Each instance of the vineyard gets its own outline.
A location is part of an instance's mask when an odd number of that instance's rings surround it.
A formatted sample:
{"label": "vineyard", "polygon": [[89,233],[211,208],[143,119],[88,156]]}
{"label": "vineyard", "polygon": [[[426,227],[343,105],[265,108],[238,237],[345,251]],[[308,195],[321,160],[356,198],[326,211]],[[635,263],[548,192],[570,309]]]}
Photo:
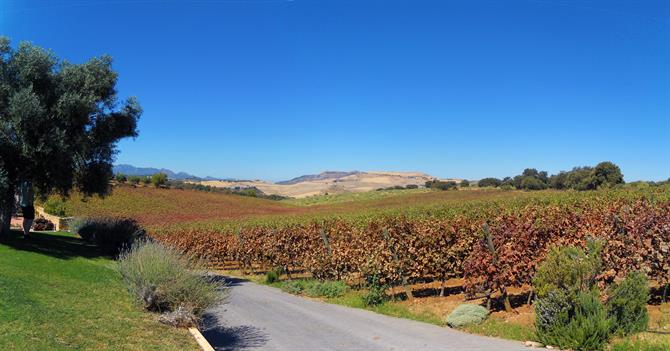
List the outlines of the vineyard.
{"label": "vineyard", "polygon": [[537,267],[551,247],[562,245],[584,245],[588,237],[602,240],[604,244],[603,260],[604,272],[599,278],[603,286],[633,270],[642,270],[659,286],[670,283],[670,187],[628,188],[590,192],[546,192],[531,196],[521,195],[515,198],[495,198],[404,209],[393,212],[384,212],[297,221],[221,227],[201,226],[166,226],[152,231],[155,238],[218,264],[238,265],[246,271],[262,270],[280,266],[289,272],[305,271],[320,279],[360,279],[374,275],[387,284],[405,286],[408,298],[412,298],[411,283],[463,278],[465,293],[471,297],[501,295],[508,309],[507,288],[527,288]]}

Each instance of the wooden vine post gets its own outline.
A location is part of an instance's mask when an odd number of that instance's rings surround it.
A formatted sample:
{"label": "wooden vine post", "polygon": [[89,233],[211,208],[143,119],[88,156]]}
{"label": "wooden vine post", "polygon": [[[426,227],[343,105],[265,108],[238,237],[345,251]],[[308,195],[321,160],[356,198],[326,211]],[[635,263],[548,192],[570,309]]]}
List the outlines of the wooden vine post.
{"label": "wooden vine post", "polygon": [[[487,242],[487,246],[493,257],[493,265],[497,266],[498,262],[498,258],[496,249],[493,242],[493,238],[490,231],[487,222],[483,226],[483,230],[486,237]],[[500,291],[502,296],[505,309],[506,312],[513,312],[507,291],[504,285],[500,287]],[[491,292],[489,289],[489,294],[487,300],[487,308],[491,309],[490,308],[491,302]]]}
{"label": "wooden vine post", "polygon": [[[325,229],[322,226],[320,229],[320,235],[323,242],[324,246],[325,247],[328,259],[332,259],[332,253],[329,241],[328,234]],[[336,276],[337,280],[340,280],[340,275],[338,270],[336,270]]]}
{"label": "wooden vine post", "polygon": [[387,246],[391,252],[393,259],[395,263],[398,268],[398,272],[401,277],[402,281],[402,285],[408,300],[413,301],[414,297],[411,288],[408,283],[408,277],[404,274],[399,258],[395,249],[391,242],[389,232],[388,234],[388,229],[385,228],[383,231],[383,237],[386,242]]}
{"label": "wooden vine post", "polygon": [[245,271],[241,255],[241,251],[244,246],[242,237],[241,230],[242,229],[238,228],[235,233],[237,237],[238,241],[238,247],[236,251],[236,262],[237,260],[239,270],[245,275]]}

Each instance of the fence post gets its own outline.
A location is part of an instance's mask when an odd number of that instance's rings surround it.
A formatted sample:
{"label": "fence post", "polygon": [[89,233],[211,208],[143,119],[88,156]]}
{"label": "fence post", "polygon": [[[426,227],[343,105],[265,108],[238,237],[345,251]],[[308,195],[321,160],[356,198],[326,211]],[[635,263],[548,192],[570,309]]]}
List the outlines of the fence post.
{"label": "fence post", "polygon": [[395,249],[391,243],[387,227],[383,229],[383,235],[388,247],[392,254],[395,263],[398,268],[398,272],[401,277],[402,281],[402,285],[407,297],[412,302],[414,298],[411,287],[408,283],[408,277],[404,274],[399,258]]}

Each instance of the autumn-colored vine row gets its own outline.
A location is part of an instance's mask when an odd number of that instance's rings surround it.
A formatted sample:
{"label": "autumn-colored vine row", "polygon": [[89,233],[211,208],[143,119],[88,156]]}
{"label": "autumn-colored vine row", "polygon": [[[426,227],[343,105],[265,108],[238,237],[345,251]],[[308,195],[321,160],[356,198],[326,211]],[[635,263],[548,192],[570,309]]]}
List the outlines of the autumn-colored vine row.
{"label": "autumn-colored vine row", "polygon": [[561,203],[533,203],[503,211],[498,207],[474,208],[441,218],[428,216],[411,218],[400,215],[377,218],[366,221],[363,225],[342,219],[281,226],[257,226],[224,233],[200,229],[185,229],[153,233],[155,238],[214,262],[235,262],[247,270],[280,266],[293,270],[299,268],[307,271],[317,278],[341,279],[375,274],[388,284],[402,281],[443,280],[455,277],[464,279],[466,294],[475,295],[485,292],[504,292],[507,287],[519,287],[530,283],[538,263],[542,261],[551,247],[562,245],[585,245],[587,238],[592,237],[604,241],[603,259],[604,271],[600,281],[607,283],[631,270],[641,270],[659,284],[670,284],[670,201],[657,202],[642,197],[605,200],[594,199]]}

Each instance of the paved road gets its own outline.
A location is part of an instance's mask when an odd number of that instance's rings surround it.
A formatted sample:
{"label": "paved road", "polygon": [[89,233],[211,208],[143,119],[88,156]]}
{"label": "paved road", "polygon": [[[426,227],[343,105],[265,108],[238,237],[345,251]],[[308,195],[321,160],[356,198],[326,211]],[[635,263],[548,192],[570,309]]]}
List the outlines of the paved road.
{"label": "paved road", "polygon": [[521,343],[473,335],[438,326],[381,315],[369,311],[318,302],[291,295],[274,288],[243,281],[229,280],[232,290],[229,303],[210,311],[203,334],[216,350],[244,350],[259,351],[263,350],[286,351],[349,350],[354,351],[399,350],[448,350],[469,351],[488,350],[509,351],[528,350]]}

